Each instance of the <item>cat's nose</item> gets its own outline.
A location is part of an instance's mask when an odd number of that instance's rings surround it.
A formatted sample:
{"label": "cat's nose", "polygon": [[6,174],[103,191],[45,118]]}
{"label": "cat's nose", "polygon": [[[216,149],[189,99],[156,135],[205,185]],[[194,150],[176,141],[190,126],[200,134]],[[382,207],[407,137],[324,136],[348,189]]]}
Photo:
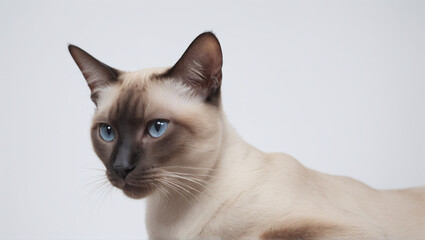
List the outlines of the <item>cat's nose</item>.
{"label": "cat's nose", "polygon": [[117,154],[115,158],[112,166],[113,170],[117,173],[117,175],[124,179],[125,179],[128,174],[135,168],[136,164],[136,159],[135,159],[137,155],[132,147],[132,145],[131,141],[125,140],[124,140],[119,147]]}
{"label": "cat's nose", "polygon": [[113,165],[113,168],[116,173],[122,178],[124,179],[130,172],[134,170],[135,166],[135,164],[121,163],[117,163],[116,161]]}

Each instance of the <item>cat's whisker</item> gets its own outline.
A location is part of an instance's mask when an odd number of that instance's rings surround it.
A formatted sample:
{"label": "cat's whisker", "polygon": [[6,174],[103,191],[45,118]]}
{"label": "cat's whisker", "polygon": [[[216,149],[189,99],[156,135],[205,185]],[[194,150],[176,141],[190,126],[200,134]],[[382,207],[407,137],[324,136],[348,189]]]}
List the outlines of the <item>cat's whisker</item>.
{"label": "cat's whisker", "polygon": [[168,178],[167,177],[167,182],[177,188],[177,190],[180,189],[184,191],[186,193],[181,193],[182,197],[183,195],[184,197],[189,204],[190,200],[185,197],[186,194],[190,197],[199,202],[199,200],[195,195],[185,188],[184,189],[184,184],[183,186],[179,184],[179,182],[174,179]]}
{"label": "cat's whisker", "polygon": [[204,184],[208,183],[208,182],[201,179],[191,178],[184,176],[180,176],[176,174],[172,173],[171,173],[166,176],[168,176],[180,179],[186,180],[196,184],[204,188],[206,188],[208,187]]}
{"label": "cat's whisker", "polygon": [[207,190],[211,190],[208,188],[208,184],[210,184],[210,182],[206,180],[202,179],[201,178],[187,175],[181,175],[178,173],[173,172],[169,172],[172,176],[177,178],[189,181],[198,185],[206,189]]}
{"label": "cat's whisker", "polygon": [[172,178],[180,183],[184,184],[184,186],[193,190],[204,196],[205,196],[205,193],[196,188],[193,188],[189,186],[183,182],[184,180],[192,183],[204,189],[208,192],[211,192],[210,188],[207,186],[209,182],[199,178],[186,175],[179,175],[179,173],[169,172],[171,171],[167,171],[163,172],[163,174],[165,177]]}
{"label": "cat's whisker", "polygon": [[198,202],[200,202],[200,199],[194,194],[189,190],[186,188],[189,188],[187,187],[192,188],[186,185],[179,185],[177,181],[174,181],[176,185],[182,189],[184,191],[192,198]]}
{"label": "cat's whisker", "polygon": [[171,184],[170,184],[169,180],[165,179],[162,179],[161,184],[162,184],[170,189],[175,191],[178,194],[188,203],[190,202],[189,199],[188,199],[184,196],[185,195],[181,193],[178,188],[177,188]]}
{"label": "cat's whisker", "polygon": [[105,181],[108,181],[105,175],[101,176],[98,176],[95,178],[82,185],[81,187],[84,188],[91,186],[95,184],[102,183]]}
{"label": "cat's whisker", "polygon": [[[211,191],[210,189],[204,186],[203,189],[205,190],[200,190],[194,186],[190,186],[186,184],[185,184],[179,179],[175,179],[175,181],[179,182],[181,185],[182,186],[190,190],[193,195],[197,195],[204,198],[208,196]],[[201,201],[198,198],[196,199],[199,201]]]}
{"label": "cat's whisker", "polygon": [[[167,171],[172,170],[180,172],[186,174],[193,174],[204,175],[213,177],[214,176],[215,178],[217,172],[219,169],[210,168],[196,167],[178,166],[163,166],[159,167]],[[197,173],[195,172],[200,172],[201,170],[201,173]]]}
{"label": "cat's whisker", "polygon": [[216,175],[204,174],[195,174],[191,173],[175,172],[166,170],[168,171],[166,172],[170,172],[172,173],[181,175],[185,176],[189,176],[204,177],[216,177]]}
{"label": "cat's whisker", "polygon": [[165,191],[165,196],[166,196],[168,200],[170,196],[170,192],[165,188],[159,184],[154,184],[160,188],[158,189],[161,189],[164,193]]}
{"label": "cat's whisker", "polygon": [[100,200],[99,210],[101,210],[106,198],[109,194],[112,191],[110,190],[114,187],[110,184],[106,184],[106,186],[103,191],[101,195]]}
{"label": "cat's whisker", "polygon": [[147,186],[145,187],[152,191],[152,190],[156,189],[151,186],[154,185],[153,182],[148,182],[148,184],[147,182],[145,186]]}
{"label": "cat's whisker", "polygon": [[103,171],[107,171],[105,169],[97,168],[89,168],[86,167],[82,169],[89,170],[101,171],[105,172]]}
{"label": "cat's whisker", "polygon": [[100,212],[101,208],[101,199],[103,194],[109,186],[107,180],[106,182],[105,180],[99,188],[98,187],[94,195],[94,199],[95,207],[94,206],[95,211]]}
{"label": "cat's whisker", "polygon": [[[176,181],[181,182],[180,179],[186,180],[192,182],[201,186],[201,187],[205,187],[206,186],[202,184],[193,180],[188,178],[184,178],[179,176],[171,175],[166,176],[169,177],[170,177],[175,179]],[[197,189],[191,187],[185,184],[184,185],[184,186],[189,188],[201,194],[201,192]]]}
{"label": "cat's whisker", "polygon": [[101,197],[103,193],[107,188],[108,187],[108,183],[106,182],[107,181],[103,182],[101,186],[99,188],[97,195],[96,201],[98,201]]}
{"label": "cat's whisker", "polygon": [[219,169],[212,168],[198,167],[181,166],[162,166],[160,167],[165,169],[170,168],[178,168],[182,169],[199,170],[203,170],[214,171],[218,171]]}
{"label": "cat's whisker", "polygon": [[200,201],[199,198],[198,198],[191,192],[187,189],[183,187],[188,187],[192,189],[194,189],[189,186],[185,185],[183,185],[183,186],[178,183],[180,182],[174,179],[169,178],[170,182],[168,183],[172,184],[177,187],[181,189],[191,196],[191,197],[195,198],[198,202]]}
{"label": "cat's whisker", "polygon": [[169,195],[170,193],[160,185],[155,183],[156,182],[152,182],[152,185],[161,192],[161,194],[167,198],[168,201],[169,199]]}
{"label": "cat's whisker", "polygon": [[183,174],[179,172],[173,172],[169,171],[169,173],[183,177],[184,177],[196,180],[200,182],[205,183],[205,184],[210,183],[209,181],[202,179],[205,178],[209,178],[213,176],[205,176],[195,175],[187,174]]}
{"label": "cat's whisker", "polygon": [[[86,183],[86,188],[90,191],[85,195],[84,199],[88,199],[91,198],[92,200],[96,199],[97,196],[99,192],[104,186],[108,184],[108,180],[106,179],[98,179],[100,180],[93,181],[90,183],[89,184],[91,185],[87,185]],[[87,187],[91,186],[90,187],[92,188],[87,188]],[[91,189],[91,192],[90,190]]]}
{"label": "cat's whisker", "polygon": [[[84,189],[88,190],[82,197],[79,205],[84,208],[88,207],[89,203],[93,203],[96,202],[96,197],[99,192],[99,188],[100,190],[105,184],[106,186],[108,179],[107,181],[104,177],[103,179],[97,179],[81,186],[81,188],[86,188]],[[92,210],[94,208],[91,206],[88,208]],[[90,188],[87,187],[92,187]]]}

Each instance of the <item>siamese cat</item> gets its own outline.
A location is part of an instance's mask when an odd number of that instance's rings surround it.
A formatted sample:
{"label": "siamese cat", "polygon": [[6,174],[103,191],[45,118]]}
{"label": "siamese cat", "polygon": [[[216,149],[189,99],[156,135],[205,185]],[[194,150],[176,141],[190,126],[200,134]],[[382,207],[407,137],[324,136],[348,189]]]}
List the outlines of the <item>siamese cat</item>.
{"label": "siamese cat", "polygon": [[166,68],[146,69],[134,72],[121,71],[106,65],[76,46],[69,44],[69,51],[84,76],[91,91],[91,98],[96,107],[91,130],[91,136],[94,150],[106,168],[106,174],[112,185],[120,189],[130,198],[147,198],[146,222],[149,238],[153,240],[185,239],[425,239],[425,188],[379,191],[350,178],[323,174],[305,167],[292,157],[281,153],[264,153],[242,140],[228,122],[222,109],[221,93],[222,73],[222,51],[218,40],[212,32],[204,32],[195,39],[174,66]]}

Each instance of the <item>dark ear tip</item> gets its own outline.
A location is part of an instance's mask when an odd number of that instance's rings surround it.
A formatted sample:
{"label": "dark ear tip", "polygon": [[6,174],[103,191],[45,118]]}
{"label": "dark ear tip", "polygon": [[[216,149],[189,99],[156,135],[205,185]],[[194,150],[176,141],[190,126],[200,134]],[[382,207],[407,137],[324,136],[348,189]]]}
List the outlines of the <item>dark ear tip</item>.
{"label": "dark ear tip", "polygon": [[215,38],[215,34],[211,31],[206,31],[200,34],[201,35],[205,35],[214,36]]}
{"label": "dark ear tip", "polygon": [[[202,33],[196,37],[192,44],[196,42],[198,43],[201,42],[210,46],[221,54],[221,46],[220,42],[214,33],[210,31],[208,31]],[[189,47],[190,49],[190,46]]]}
{"label": "dark ear tip", "polygon": [[74,50],[74,49],[78,48],[76,46],[72,44],[68,44],[68,50],[71,54],[71,56]]}
{"label": "dark ear tip", "polygon": [[83,50],[79,47],[75,45],[71,44],[68,44],[68,49],[72,56],[75,52],[76,51],[83,51],[84,53],[84,50]]}
{"label": "dark ear tip", "polygon": [[218,43],[218,39],[215,34],[211,31],[207,31],[202,33],[196,38],[210,38],[215,39]]}
{"label": "dark ear tip", "polygon": [[69,43],[68,46],[68,51],[72,54],[73,51],[80,49],[80,48],[74,45]]}

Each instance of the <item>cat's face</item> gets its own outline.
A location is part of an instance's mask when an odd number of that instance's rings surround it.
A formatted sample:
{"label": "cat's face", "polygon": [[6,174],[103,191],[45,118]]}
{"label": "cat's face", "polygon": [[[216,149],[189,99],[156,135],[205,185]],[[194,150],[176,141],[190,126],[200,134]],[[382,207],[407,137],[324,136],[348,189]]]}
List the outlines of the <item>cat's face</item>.
{"label": "cat's face", "polygon": [[92,142],[96,153],[106,167],[106,174],[111,183],[122,190],[129,197],[140,198],[156,191],[189,191],[187,187],[201,181],[198,176],[207,175],[217,162],[222,137],[220,87],[222,58],[220,45],[212,33],[205,33],[198,36],[175,65],[171,68],[141,70],[137,72],[124,72],[108,67],[74,45],[69,47],[71,54],[84,75],[91,90],[93,100],[97,106],[91,129]]}

